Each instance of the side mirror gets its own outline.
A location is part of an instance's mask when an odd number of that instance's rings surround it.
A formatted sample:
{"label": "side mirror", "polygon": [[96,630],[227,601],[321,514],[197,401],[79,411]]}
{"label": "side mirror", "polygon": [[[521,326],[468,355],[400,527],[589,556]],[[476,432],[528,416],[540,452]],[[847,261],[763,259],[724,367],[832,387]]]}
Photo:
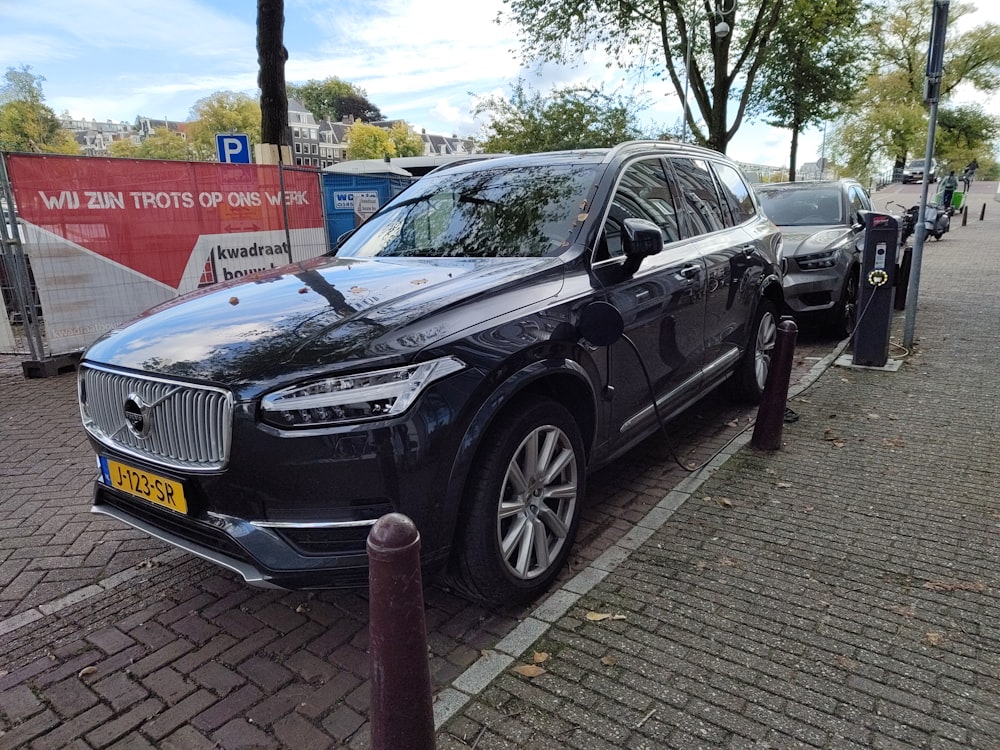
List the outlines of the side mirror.
{"label": "side mirror", "polygon": [[657,254],[663,250],[664,243],[661,229],[655,224],[645,219],[627,218],[623,224],[623,247],[626,257],[637,260],[646,257]]}

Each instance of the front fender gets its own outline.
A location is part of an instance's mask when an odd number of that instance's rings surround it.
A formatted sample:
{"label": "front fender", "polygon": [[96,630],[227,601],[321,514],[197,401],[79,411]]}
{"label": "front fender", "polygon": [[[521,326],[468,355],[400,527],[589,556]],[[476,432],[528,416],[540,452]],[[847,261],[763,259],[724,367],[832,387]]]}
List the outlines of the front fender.
{"label": "front fender", "polygon": [[448,480],[448,492],[455,495],[440,507],[458,509],[453,517],[440,519],[446,530],[443,539],[451,540],[454,534],[467,480],[484,437],[498,416],[523,393],[529,392],[543,393],[564,404],[572,411],[580,426],[588,456],[592,454],[599,432],[597,428],[599,417],[599,386],[595,386],[596,373],[592,374],[579,362],[567,357],[552,357],[530,362],[511,374],[490,393],[470,421],[455,457]]}

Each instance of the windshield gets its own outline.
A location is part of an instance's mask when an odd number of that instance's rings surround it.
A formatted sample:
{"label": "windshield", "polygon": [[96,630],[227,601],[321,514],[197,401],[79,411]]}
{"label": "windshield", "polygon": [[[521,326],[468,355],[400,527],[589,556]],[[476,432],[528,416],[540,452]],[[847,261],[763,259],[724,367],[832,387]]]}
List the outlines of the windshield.
{"label": "windshield", "polygon": [[923,168],[924,164],[924,159],[919,159],[917,160],[911,160],[908,165],[909,168]]}
{"label": "windshield", "polygon": [[819,188],[760,189],[759,193],[765,212],[774,224],[780,226],[845,224],[840,189],[835,187]]}
{"label": "windshield", "polygon": [[585,216],[591,189],[598,173],[593,165],[534,165],[516,168],[483,168],[468,172],[445,172],[424,177],[359,228],[337,251],[337,257],[457,257],[478,258],[501,257],[537,257],[559,254],[565,250],[572,234]]}

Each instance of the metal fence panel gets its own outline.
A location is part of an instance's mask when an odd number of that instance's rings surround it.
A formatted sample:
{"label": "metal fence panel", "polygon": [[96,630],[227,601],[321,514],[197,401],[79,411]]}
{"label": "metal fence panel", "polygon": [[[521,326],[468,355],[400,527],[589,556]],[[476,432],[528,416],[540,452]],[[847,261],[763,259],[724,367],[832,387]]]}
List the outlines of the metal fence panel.
{"label": "metal fence panel", "polygon": [[7,163],[25,248],[41,303],[47,356],[80,351],[100,335],[156,304],[187,292],[321,255],[329,250],[319,173],[310,170],[284,169],[274,166],[12,154]]}

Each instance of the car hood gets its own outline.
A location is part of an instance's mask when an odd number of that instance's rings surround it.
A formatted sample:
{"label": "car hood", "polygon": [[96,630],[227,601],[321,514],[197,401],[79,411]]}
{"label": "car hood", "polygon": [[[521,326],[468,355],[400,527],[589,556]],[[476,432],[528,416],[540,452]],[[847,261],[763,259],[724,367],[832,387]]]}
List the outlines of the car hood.
{"label": "car hood", "polygon": [[[362,359],[397,363],[469,326],[559,293],[563,263],[557,258],[507,259],[391,259],[321,258],[280,268],[270,273],[192,293],[149,310],[130,323],[104,335],[85,352],[85,360],[160,375],[213,382],[246,394],[292,376],[302,377],[314,369],[327,371],[338,362],[350,367]],[[464,306],[473,299],[480,305],[472,316]]]}
{"label": "car hood", "polygon": [[840,225],[819,226],[813,225],[806,227],[781,227],[783,243],[783,253],[785,257],[808,255],[829,249],[853,240],[854,232],[848,227]]}

